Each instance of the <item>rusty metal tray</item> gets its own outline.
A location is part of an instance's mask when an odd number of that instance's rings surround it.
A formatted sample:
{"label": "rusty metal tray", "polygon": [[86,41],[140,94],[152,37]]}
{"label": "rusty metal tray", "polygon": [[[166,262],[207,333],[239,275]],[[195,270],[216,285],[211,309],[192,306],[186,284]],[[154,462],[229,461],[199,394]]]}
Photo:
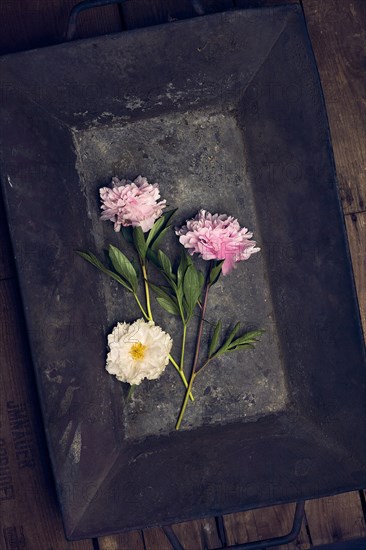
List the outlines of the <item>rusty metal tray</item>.
{"label": "rusty metal tray", "polygon": [[[67,538],[75,539],[340,492],[365,486],[365,367],[362,335],[337,188],[327,120],[316,66],[300,6],[234,11],[7,56],[1,59],[1,175],[48,442]],[[120,289],[75,255],[75,249],[90,249],[100,253],[107,242],[119,242],[111,227],[98,221],[98,188],[115,175],[134,177],[140,173],[160,182],[165,196],[180,207],[181,220],[203,206],[212,211],[226,210],[253,228],[263,250],[248,268],[236,270],[222,292],[218,288],[212,308],[225,308],[232,318],[238,307],[245,312],[248,325],[263,326],[268,330],[256,353],[233,357],[221,370],[215,365],[197,385],[197,403],[189,408],[184,429],[174,433],[173,426],[182,396],[174,371],[168,370],[158,382],[144,385],[133,407],[125,407],[125,388],[105,372],[105,335],[117,320],[137,318]],[[175,331],[163,317],[159,321]]]}

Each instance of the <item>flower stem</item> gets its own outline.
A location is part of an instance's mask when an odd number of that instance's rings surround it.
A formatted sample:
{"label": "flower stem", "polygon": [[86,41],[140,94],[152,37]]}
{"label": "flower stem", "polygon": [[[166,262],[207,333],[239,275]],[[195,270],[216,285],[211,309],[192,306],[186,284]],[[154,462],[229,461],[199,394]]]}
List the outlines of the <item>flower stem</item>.
{"label": "flower stem", "polygon": [[192,371],[188,386],[186,393],[180,412],[176,425],[176,430],[179,430],[188,402],[189,395],[192,389],[193,383],[195,378],[197,374],[196,371],[198,362],[201,343],[202,336],[203,332],[204,320],[207,304],[210,286],[209,279],[210,271],[209,269],[205,291],[204,300],[202,306],[200,320],[197,337],[195,354],[193,364]]}
{"label": "flower stem", "polygon": [[[180,369],[179,365],[177,363],[171,355],[169,355],[169,359],[172,364],[176,369],[180,376],[186,389],[188,388],[188,382],[185,375],[184,371]],[[191,401],[194,401],[194,398],[192,393],[191,392],[189,398],[190,396]]]}
{"label": "flower stem", "polygon": [[147,277],[147,271],[145,262],[141,258],[141,263],[143,278],[144,279],[145,293],[146,299],[147,313],[149,320],[153,320],[151,308],[151,306],[149,288]]}
{"label": "flower stem", "polygon": [[129,401],[131,400],[134,393],[136,389],[137,385],[135,384],[131,384],[130,387],[127,397],[127,401]]}
{"label": "flower stem", "polygon": [[183,371],[184,369],[184,362],[185,348],[186,340],[187,326],[185,322],[183,325],[182,348],[181,349],[180,370]]}
{"label": "flower stem", "polygon": [[208,358],[204,364],[197,370],[196,371],[196,375],[198,375],[211,361],[212,360],[216,357],[215,356],[211,356],[213,357]]}
{"label": "flower stem", "polygon": [[175,429],[179,430],[182,421],[188,402],[188,398],[191,391],[196,374],[192,373],[188,386],[184,399],[182,407],[177,421]]}
{"label": "flower stem", "polygon": [[[134,293],[134,297],[144,317],[148,321],[153,321],[153,317],[151,307],[151,303],[148,283],[146,266],[141,259],[141,264],[144,281],[145,292],[147,308],[147,313],[141,303],[136,293]],[[177,363],[171,355],[169,355],[169,359],[172,364],[176,369],[180,376],[185,387],[188,388],[188,382],[186,378],[185,374],[183,370]],[[191,391],[189,395],[191,401],[195,401]]]}
{"label": "flower stem", "polygon": [[144,317],[148,322],[150,319],[148,315],[142,305],[136,293],[134,293],[134,297]]}

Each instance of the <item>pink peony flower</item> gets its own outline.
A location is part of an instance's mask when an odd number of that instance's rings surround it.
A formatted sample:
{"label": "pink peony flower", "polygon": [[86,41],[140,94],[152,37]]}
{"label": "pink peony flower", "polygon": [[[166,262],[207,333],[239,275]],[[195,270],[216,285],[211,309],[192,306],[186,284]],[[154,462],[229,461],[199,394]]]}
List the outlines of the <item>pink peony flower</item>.
{"label": "pink peony flower", "polygon": [[204,210],[200,210],[198,214],[192,219],[188,220],[184,226],[176,230],[180,242],[184,247],[188,249],[190,254],[199,253],[204,260],[224,260],[222,267],[222,271],[223,275],[227,275],[233,268],[235,263],[243,260],[247,260],[252,254],[260,251],[260,248],[256,247],[256,242],[250,240],[253,234],[245,228],[241,228],[237,220],[231,216],[215,214],[214,215]]}
{"label": "pink peony flower", "polygon": [[139,176],[133,182],[124,179],[120,180],[116,177],[112,178],[113,188],[104,187],[100,189],[100,195],[102,203],[101,208],[103,212],[100,219],[104,221],[109,220],[114,222],[114,229],[116,232],[120,231],[121,226],[140,226],[144,232],[150,231],[156,219],[160,217],[164,208],[166,207],[166,200],[158,201],[160,197],[159,187],[157,183],[150,185],[145,177]]}

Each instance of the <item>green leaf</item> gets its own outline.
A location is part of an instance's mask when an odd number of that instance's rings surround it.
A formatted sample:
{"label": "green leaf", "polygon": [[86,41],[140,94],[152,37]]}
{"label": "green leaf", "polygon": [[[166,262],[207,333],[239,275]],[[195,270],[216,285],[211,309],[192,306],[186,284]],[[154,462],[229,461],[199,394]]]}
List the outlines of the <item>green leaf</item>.
{"label": "green leaf", "polygon": [[159,234],[152,243],[150,248],[154,251],[157,251],[159,243],[171,228],[171,225],[167,225]]}
{"label": "green leaf", "polygon": [[183,284],[184,295],[187,303],[188,315],[189,319],[192,315],[195,307],[200,296],[201,289],[200,284],[198,273],[194,265],[192,263],[187,269],[185,273]]}
{"label": "green leaf", "polygon": [[164,219],[166,225],[167,224],[168,224],[171,219],[174,215],[178,209],[179,208],[177,208],[164,212],[162,215]]}
{"label": "green leaf", "polygon": [[213,355],[218,346],[222,327],[222,323],[220,319],[216,325],[214,331],[213,336],[210,343],[209,350],[209,358]]}
{"label": "green leaf", "polygon": [[133,230],[132,226],[127,226],[129,227],[123,226],[121,226],[121,233],[122,235],[128,243],[133,243]]}
{"label": "green leaf", "polygon": [[186,318],[187,316],[186,322],[188,323],[191,317],[189,307],[186,299],[183,295],[183,300],[182,302],[184,311],[186,312]]}
{"label": "green leaf", "polygon": [[157,296],[162,297],[172,298],[174,296],[172,296],[170,287],[160,285],[160,286],[154,284],[150,282],[148,282],[150,288],[154,291]]}
{"label": "green leaf", "polygon": [[156,251],[158,250],[158,246],[161,241],[165,236],[172,226],[169,222],[177,210],[178,209],[172,209],[172,210],[164,212],[159,220],[162,218],[163,222],[159,228],[159,230],[155,233],[154,238],[149,241],[150,247],[152,250]]}
{"label": "green leaf", "polygon": [[186,251],[182,250],[180,262],[177,271],[177,281],[178,287],[182,287],[185,272],[188,266],[187,256]]}
{"label": "green leaf", "polygon": [[158,257],[158,256],[155,251],[154,251],[150,248],[148,248],[146,254],[147,258],[157,267],[160,268],[160,263]]}
{"label": "green leaf", "polygon": [[197,270],[199,282],[200,289],[200,293],[201,293],[205,282],[205,277],[203,273],[199,270]]}
{"label": "green leaf", "polygon": [[182,309],[183,305],[183,286],[181,285],[176,288],[176,295],[178,303]]}
{"label": "green leaf", "polygon": [[137,262],[135,258],[132,258],[131,261],[131,263],[135,271],[137,278],[140,276],[139,267]]}
{"label": "green leaf", "polygon": [[174,299],[167,296],[166,297],[158,296],[157,299],[158,303],[169,313],[173,314],[174,315],[180,315],[179,309],[177,304],[174,300]]}
{"label": "green leaf", "polygon": [[233,339],[240,328],[240,323],[238,322],[234,327],[226,340],[223,344],[215,354],[216,355],[221,355],[229,350],[229,347]]}
{"label": "green leaf", "polygon": [[149,232],[146,241],[146,247],[149,247],[150,244],[154,238],[154,237],[158,235],[160,230],[165,223],[165,221],[163,217],[159,217],[155,222],[153,226]]}
{"label": "green leaf", "polygon": [[134,292],[138,291],[137,290],[138,284],[137,275],[135,270],[132,264],[124,254],[117,248],[112,245],[109,245],[109,257],[115,270],[130,284]]}
{"label": "green leaf", "polygon": [[224,345],[228,347],[239,330],[240,328],[240,322],[238,322],[234,327],[230,333]]}
{"label": "green leaf", "polygon": [[218,280],[220,276],[222,270],[222,266],[224,262],[225,261],[221,261],[220,263],[213,268],[212,269],[210,273],[210,279],[209,281],[211,285],[215,284]]}
{"label": "green leaf", "polygon": [[242,349],[255,349],[255,345],[253,344],[244,344],[236,346],[232,347],[230,347],[225,351],[227,352],[231,352],[236,351]]}
{"label": "green leaf", "polygon": [[134,290],[127,284],[125,280],[115,273],[105,267],[96,257],[96,256],[89,252],[88,253],[79,251],[76,251],[78,255],[93,265],[97,268],[104,273],[108,275],[131,292]]}
{"label": "green leaf", "polygon": [[260,338],[264,331],[265,330],[259,329],[261,330],[251,331],[234,340],[230,343],[230,348],[236,346],[253,345],[258,342]]}
{"label": "green leaf", "polygon": [[141,227],[137,226],[133,228],[133,241],[135,245],[137,251],[139,255],[142,259],[145,259],[146,255],[147,248],[145,239],[143,231]]}
{"label": "green leaf", "polygon": [[160,264],[161,267],[164,273],[167,277],[169,279],[173,279],[172,266],[170,259],[168,257],[163,251],[159,250],[158,253],[158,257]]}

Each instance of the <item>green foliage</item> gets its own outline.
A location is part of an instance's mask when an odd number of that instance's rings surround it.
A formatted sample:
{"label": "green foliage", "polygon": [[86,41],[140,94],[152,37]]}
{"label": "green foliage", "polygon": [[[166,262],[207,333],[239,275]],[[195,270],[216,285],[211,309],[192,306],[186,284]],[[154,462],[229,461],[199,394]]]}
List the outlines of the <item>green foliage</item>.
{"label": "green foliage", "polygon": [[221,274],[222,268],[224,261],[221,261],[211,269],[209,283],[210,281],[211,286],[217,282]]}
{"label": "green foliage", "polygon": [[[149,245],[153,251],[157,252],[159,244],[171,228],[171,224],[169,223],[172,218],[177,210],[178,209],[174,209],[166,212],[154,223],[159,223],[158,229],[155,232],[152,239],[149,241]],[[162,220],[162,222],[159,221]]]}
{"label": "green foliage", "polygon": [[149,232],[146,241],[146,245],[148,248],[150,244],[153,240],[159,233],[161,229],[165,222],[164,218],[160,216],[155,222],[153,226]]}
{"label": "green foliage", "polygon": [[249,348],[253,349],[260,338],[265,331],[262,329],[257,330],[249,332],[243,335],[237,339],[232,341],[228,347],[228,351],[233,351],[244,348]]}
{"label": "green foliage", "polygon": [[167,234],[171,227],[171,225],[167,225],[164,229],[163,228],[154,240],[151,245],[151,249],[154,251],[157,251],[160,242],[165,236]]}
{"label": "green foliage", "polygon": [[132,244],[133,242],[133,230],[132,226],[128,226],[128,227],[121,226],[121,233],[124,238],[128,243]]}
{"label": "green foliage", "polygon": [[166,278],[170,283],[174,283],[176,278],[172,270],[172,265],[170,260],[168,256],[161,250],[159,250],[158,253],[158,258],[160,265],[162,271]]}
{"label": "green foliage", "polygon": [[193,263],[191,262],[190,264],[188,260],[190,260],[187,255],[184,249],[183,248],[181,255],[181,257],[179,265],[177,271],[177,282],[178,286],[181,286],[183,282],[184,277],[187,267]]}
{"label": "green foliage", "polygon": [[141,259],[144,260],[146,256],[147,248],[147,247],[143,230],[139,226],[133,228],[133,241],[136,249]]}
{"label": "green foliage", "polygon": [[108,275],[131,292],[134,292],[132,286],[125,280],[120,276],[107,268],[99,261],[95,255],[90,252],[77,251],[77,254],[97,268],[104,273]]}
{"label": "green foliage", "polygon": [[157,299],[158,303],[169,313],[175,315],[180,315],[180,312],[177,304],[175,299],[172,298],[167,296],[163,297],[158,295]]}
{"label": "green foliage", "polygon": [[[152,257],[152,261],[157,262],[160,270],[169,284],[170,288],[170,295],[167,296],[171,300],[174,296],[174,315],[177,309],[185,325],[189,322],[193,314],[195,308],[200,298],[204,281],[204,277],[202,273],[196,269],[192,261],[188,256],[185,251],[182,252],[181,259],[176,271],[174,272],[171,260],[162,250],[158,250],[158,254]],[[158,300],[160,304],[167,310],[167,305],[165,301],[165,297],[159,296],[163,298],[163,302]],[[156,287],[154,286],[154,290],[158,294]],[[170,303],[169,305],[170,309],[173,309]]]}
{"label": "green foliage", "polygon": [[222,328],[222,324],[221,320],[219,320],[216,325],[214,331],[210,344],[209,349],[209,358],[213,356],[215,351],[216,350],[218,346]]}
{"label": "green foliage", "polygon": [[136,293],[138,285],[138,281],[136,271],[133,265],[123,253],[117,248],[110,244],[109,249],[109,257],[114,268],[116,272],[122,276],[129,284],[135,293]]}
{"label": "green foliage", "polygon": [[262,329],[245,333],[236,339],[234,339],[240,328],[240,323],[237,323],[228,336],[221,344],[218,349],[222,325],[220,320],[215,327],[214,333],[209,346],[209,359],[215,358],[225,353],[235,351],[241,349],[253,349],[260,338],[264,331]]}
{"label": "green foliage", "polygon": [[184,275],[183,284],[183,294],[186,301],[186,308],[187,320],[189,320],[192,316],[196,305],[199,299],[201,294],[202,288],[198,271],[195,266],[192,264],[187,267]]}

